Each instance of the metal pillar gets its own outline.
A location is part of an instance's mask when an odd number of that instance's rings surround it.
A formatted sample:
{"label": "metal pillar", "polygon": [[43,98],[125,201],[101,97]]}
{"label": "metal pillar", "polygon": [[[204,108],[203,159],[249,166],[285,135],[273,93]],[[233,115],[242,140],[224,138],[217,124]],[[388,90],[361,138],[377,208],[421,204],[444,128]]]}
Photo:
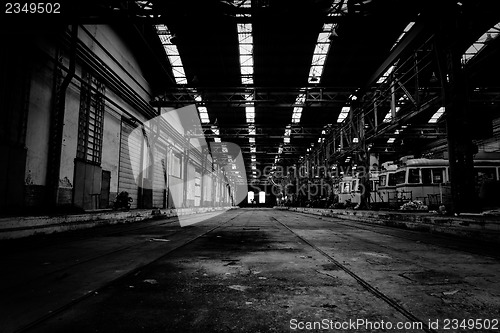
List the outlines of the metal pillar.
{"label": "metal pillar", "polygon": [[447,14],[442,13],[435,46],[441,83],[443,88],[443,104],[446,109],[446,118],[449,161],[449,172],[451,184],[452,202],[451,210],[455,213],[477,211],[478,203],[475,187],[473,156],[475,149],[472,138],[469,120],[472,116],[469,109],[465,75],[461,62],[462,53],[458,41],[463,32],[464,28],[460,21],[460,13],[455,3],[449,1],[444,9]]}

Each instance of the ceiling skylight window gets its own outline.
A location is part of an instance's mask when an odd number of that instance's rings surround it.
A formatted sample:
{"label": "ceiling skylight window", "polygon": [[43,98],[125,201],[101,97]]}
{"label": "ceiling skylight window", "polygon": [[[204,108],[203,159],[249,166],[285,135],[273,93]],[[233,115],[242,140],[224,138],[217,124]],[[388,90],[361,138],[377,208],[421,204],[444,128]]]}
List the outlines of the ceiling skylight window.
{"label": "ceiling skylight window", "polygon": [[[253,76],[254,72],[253,45],[252,24],[245,22],[237,22],[237,30],[239,46],[239,55],[241,79],[242,84],[254,84]],[[248,101],[245,109],[247,125],[249,123],[249,135],[256,135],[255,122],[255,108],[252,101],[254,97],[250,94],[246,94],[245,100]],[[251,8],[251,0],[242,0],[235,4],[236,7],[246,9]],[[250,12],[247,11],[237,14],[237,17],[242,20],[251,16]],[[249,144],[255,144],[255,137],[249,137]],[[252,155],[252,161],[255,162],[255,155]]]}
{"label": "ceiling skylight window", "polygon": [[[172,43],[173,34],[170,31],[167,26],[163,24],[155,25],[156,31],[166,53],[172,69],[172,71],[176,84],[187,84],[187,80],[180,55],[176,45]],[[203,106],[197,106],[198,111],[201,122],[205,124],[210,123],[210,120],[207,108]],[[194,100],[199,103],[203,102],[201,95],[197,93],[196,89],[190,89],[194,96]],[[218,131],[217,126],[213,125],[212,128],[215,134],[214,128],[216,129],[218,137]],[[221,142],[220,138],[214,137],[215,142]]]}
{"label": "ceiling skylight window", "polygon": [[[392,121],[392,113],[390,109],[384,118],[383,121],[384,123],[388,123]],[[399,106],[395,108],[396,115],[399,112],[400,108]]]}
{"label": "ceiling skylight window", "polygon": [[176,45],[171,42],[173,35],[169,30],[166,25],[160,24],[162,25],[156,25],[156,30],[164,49],[166,53],[171,66],[174,77],[177,84],[187,84],[187,81],[182,62],[181,58]]}
{"label": "ceiling skylight window", "polygon": [[347,14],[348,10],[347,1],[341,0],[334,0],[330,8],[328,15],[330,17],[334,17],[343,15]]}
{"label": "ceiling skylight window", "polygon": [[445,107],[440,107],[429,120],[428,123],[437,123],[444,113],[445,111]]}
{"label": "ceiling skylight window", "polygon": [[295,105],[300,105],[294,107],[292,115],[292,123],[300,123],[300,121],[303,109],[303,105],[305,102],[306,98],[306,94],[304,93],[300,93],[297,97],[295,103]]}
{"label": "ceiling skylight window", "polygon": [[[323,73],[324,66],[330,47],[332,40],[331,36],[333,36],[334,31],[337,27],[337,23],[325,23],[322,27],[321,31],[319,32],[311,63],[308,79],[308,83],[317,83],[321,81],[321,77]],[[291,124],[300,124],[303,109],[306,99],[306,88],[303,88],[295,100],[292,116]],[[289,145],[290,141],[291,131],[290,127],[286,127],[284,135],[284,143]],[[335,1],[332,5],[330,13],[334,12],[335,8],[342,5],[342,2]]]}
{"label": "ceiling skylight window", "polygon": [[[388,123],[392,121],[392,110],[390,109],[385,116],[383,120],[383,123]],[[398,101],[398,103],[401,103],[408,100],[408,99],[405,95],[401,97],[400,97]],[[398,113],[401,108],[400,106],[396,106],[395,111],[396,115]]]}
{"label": "ceiling skylight window", "polygon": [[218,136],[219,134],[220,136],[219,128],[218,130],[217,126],[213,125],[212,127],[211,125],[211,129],[214,134]]}
{"label": "ceiling skylight window", "polygon": [[249,106],[245,108],[246,113],[246,117],[247,123],[254,123],[255,121],[255,107],[251,106]]}
{"label": "ceiling skylight window", "polygon": [[348,106],[344,106],[341,111],[338,117],[337,122],[338,123],[342,123],[347,117],[350,111],[350,107]]}
{"label": "ceiling skylight window", "polygon": [[210,123],[210,121],[208,113],[207,108],[203,106],[199,106],[198,109],[200,117],[202,123]]}
{"label": "ceiling skylight window", "polygon": [[472,59],[479,52],[485,47],[487,43],[494,39],[498,37],[500,33],[500,22],[489,29],[482,35],[467,49],[463,55],[462,60],[463,58],[463,63],[466,63]]}
{"label": "ceiling skylight window", "polygon": [[387,142],[389,144],[393,144],[395,142],[396,138],[392,137],[388,139]]}
{"label": "ceiling skylight window", "polygon": [[408,32],[413,26],[416,23],[414,22],[410,22],[403,31],[394,44],[391,49],[392,50],[398,45],[401,40]]}
{"label": "ceiling skylight window", "polygon": [[329,37],[331,34],[333,29],[336,28],[336,24],[328,23],[324,24],[321,32],[319,33],[315,48],[309,73],[308,83],[316,83],[320,81],[323,72],[324,64],[326,60],[330,46],[331,41]]}
{"label": "ceiling skylight window", "polygon": [[243,8],[251,8],[251,0],[241,0],[236,3],[237,8],[238,7]]}
{"label": "ceiling skylight window", "polygon": [[253,46],[252,27],[252,23],[238,23],[237,25],[239,45],[240,60],[241,78],[243,84],[253,84]]}
{"label": "ceiling skylight window", "polygon": [[391,75],[395,68],[395,65],[391,65],[388,70],[381,76],[379,78],[377,81],[377,85],[378,84],[385,82],[387,78]]}

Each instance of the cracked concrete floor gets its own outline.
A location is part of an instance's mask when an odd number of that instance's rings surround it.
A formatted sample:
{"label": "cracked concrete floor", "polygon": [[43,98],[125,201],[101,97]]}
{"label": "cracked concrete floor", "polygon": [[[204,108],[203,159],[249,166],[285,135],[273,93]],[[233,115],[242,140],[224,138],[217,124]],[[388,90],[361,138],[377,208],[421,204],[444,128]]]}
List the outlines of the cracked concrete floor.
{"label": "cracked concrete floor", "polygon": [[[464,245],[460,251],[443,246],[443,242],[460,244],[460,239],[448,239],[425,233],[376,227],[360,229],[355,223],[267,209],[239,210],[238,216],[220,227],[175,250],[132,275],[111,283],[91,296],[32,328],[36,332],[276,332],[300,331],[298,324],[303,323],[305,332],[325,331],[326,326],[307,329],[307,323],[341,323],[360,320],[375,323],[409,323],[417,319],[426,325],[439,319],[439,326],[435,331],[471,332],[484,330],[471,327],[444,330],[445,319],[482,319],[497,320],[500,316],[500,261],[487,253],[469,253]],[[354,331],[400,332],[423,331],[418,329],[371,329],[361,325],[354,330],[351,326],[330,331]],[[219,217],[196,225],[192,229],[216,226],[223,220]],[[368,285],[375,291],[370,291],[363,283]]]}

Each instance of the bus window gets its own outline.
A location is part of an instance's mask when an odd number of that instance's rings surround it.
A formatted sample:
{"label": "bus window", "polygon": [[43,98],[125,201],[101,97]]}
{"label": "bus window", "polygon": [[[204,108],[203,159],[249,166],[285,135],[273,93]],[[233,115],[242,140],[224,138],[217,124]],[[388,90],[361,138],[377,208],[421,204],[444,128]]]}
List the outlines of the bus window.
{"label": "bus window", "polygon": [[380,175],[379,178],[379,182],[380,186],[386,186],[387,175]]}
{"label": "bus window", "polygon": [[[404,176],[405,172],[403,171],[401,171],[397,173],[390,173],[388,176],[388,186],[395,186],[399,183],[403,183],[405,178]],[[398,174],[400,175],[399,180],[398,178]],[[402,181],[397,181],[400,180]]]}
{"label": "bus window", "polygon": [[442,168],[436,168],[432,169],[432,183],[437,184],[444,183],[444,171],[446,171]]}
{"label": "bus window", "polygon": [[425,184],[431,184],[432,182],[432,180],[431,169],[425,168],[423,168],[421,169],[422,173],[422,183]]}
{"label": "bus window", "polygon": [[476,183],[482,183],[486,181],[491,181],[496,180],[496,172],[495,168],[475,168],[475,175]]}
{"label": "bus window", "polygon": [[406,176],[406,170],[401,170],[403,171],[399,171],[394,174],[394,184],[393,186],[397,184],[401,184],[405,183],[406,179],[405,174]]}
{"label": "bus window", "polygon": [[414,183],[412,184],[419,183],[420,183],[420,169],[418,168],[410,168],[409,170],[408,183]]}

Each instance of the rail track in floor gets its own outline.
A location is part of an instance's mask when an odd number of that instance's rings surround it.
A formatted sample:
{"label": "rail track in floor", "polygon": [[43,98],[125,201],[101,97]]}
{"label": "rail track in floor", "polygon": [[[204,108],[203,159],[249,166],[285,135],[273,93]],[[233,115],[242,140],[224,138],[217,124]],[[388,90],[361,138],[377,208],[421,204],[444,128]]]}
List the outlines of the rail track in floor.
{"label": "rail track in floor", "polygon": [[425,321],[417,317],[400,305],[393,299],[380,291],[374,286],[366,281],[358,275],[324,251],[305,238],[299,235],[283,222],[271,216],[270,219],[278,223],[299,239],[324,257],[333,264],[353,278],[357,283],[374,296],[382,300],[405,317],[415,323],[421,323],[424,331],[428,333],[436,333],[436,331],[430,328]]}

